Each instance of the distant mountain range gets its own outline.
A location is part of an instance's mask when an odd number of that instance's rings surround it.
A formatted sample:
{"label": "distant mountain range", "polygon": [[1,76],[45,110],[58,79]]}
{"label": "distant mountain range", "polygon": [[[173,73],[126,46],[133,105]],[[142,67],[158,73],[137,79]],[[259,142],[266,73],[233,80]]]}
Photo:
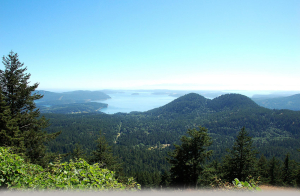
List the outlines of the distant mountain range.
{"label": "distant mountain range", "polygon": [[33,92],[43,95],[42,99],[36,101],[36,106],[40,109],[41,113],[60,113],[64,114],[85,113],[92,113],[97,111],[108,106],[108,104],[93,102],[94,101],[99,101],[104,100],[112,98],[105,93],[98,91],[75,91],[59,93],[52,92],[48,91],[40,90]]}
{"label": "distant mountain range", "polygon": [[269,98],[262,97],[252,98],[255,102],[261,106],[271,109],[286,109],[298,111],[300,110],[300,94],[295,94],[295,95],[283,97],[279,97]]}
{"label": "distant mountain range", "polygon": [[100,91],[85,91],[81,90],[68,92],[58,93],[47,91],[42,90],[38,90],[33,93],[38,93],[45,96],[39,101],[46,102],[50,103],[48,102],[60,103],[64,104],[65,103],[76,103],[83,102],[96,101],[110,99],[111,97],[104,93]]}

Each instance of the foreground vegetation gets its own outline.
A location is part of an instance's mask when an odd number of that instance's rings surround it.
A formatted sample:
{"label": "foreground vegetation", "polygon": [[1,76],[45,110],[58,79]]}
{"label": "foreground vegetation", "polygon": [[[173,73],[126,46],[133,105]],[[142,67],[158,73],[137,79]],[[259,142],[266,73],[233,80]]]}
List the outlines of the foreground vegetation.
{"label": "foreground vegetation", "polygon": [[50,163],[46,169],[42,168],[41,166],[25,162],[24,159],[17,155],[12,153],[12,149],[0,147],[0,187],[15,190],[92,190],[137,190],[141,188],[132,178],[128,178],[126,183],[119,183],[115,176],[114,172],[107,169],[100,168],[98,164],[90,165],[84,160],[80,159],[73,161],[62,163],[58,160],[53,163]]}

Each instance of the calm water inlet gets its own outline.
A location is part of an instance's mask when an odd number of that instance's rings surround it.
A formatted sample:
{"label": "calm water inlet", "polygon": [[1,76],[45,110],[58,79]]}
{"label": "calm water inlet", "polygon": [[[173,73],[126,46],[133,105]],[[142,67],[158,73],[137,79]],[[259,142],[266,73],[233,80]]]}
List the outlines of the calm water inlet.
{"label": "calm water inlet", "polygon": [[166,95],[154,95],[150,92],[123,92],[125,93],[121,93],[107,94],[112,98],[104,101],[99,101],[99,102],[108,104],[108,107],[106,108],[101,109],[100,111],[108,114],[112,114],[120,112],[124,113],[128,113],[133,111],[144,112],[155,108],[160,107],[176,99],[176,97],[174,97]]}

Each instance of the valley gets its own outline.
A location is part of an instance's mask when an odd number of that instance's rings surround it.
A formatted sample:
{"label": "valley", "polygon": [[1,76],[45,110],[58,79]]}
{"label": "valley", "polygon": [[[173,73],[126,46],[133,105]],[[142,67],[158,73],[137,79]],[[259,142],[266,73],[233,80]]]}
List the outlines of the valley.
{"label": "valley", "polygon": [[[48,145],[52,152],[66,153],[71,152],[75,145],[80,144],[87,154],[96,148],[94,141],[98,136],[100,129],[111,147],[112,146],[114,154],[124,163],[124,172],[128,175],[134,176],[141,172],[157,173],[169,170],[170,165],[165,159],[174,148],[173,144],[180,144],[179,138],[185,134],[187,130],[201,126],[208,129],[208,134],[212,139],[213,143],[209,148],[213,153],[211,160],[221,161],[227,152],[226,149],[231,148],[238,133],[244,126],[253,139],[253,143],[258,152],[257,159],[263,154],[266,158],[271,159],[273,156],[282,161],[288,152],[291,158],[296,161],[300,161],[298,149],[300,149],[300,112],[288,110],[273,110],[262,107],[246,96],[238,94],[226,94],[211,100],[195,93],[191,93],[180,97],[165,105],[145,112],[108,114],[102,113],[74,114],[42,114],[49,120],[51,125],[46,129],[48,133],[53,133],[59,131],[63,132],[53,141]],[[161,145],[161,149],[156,147]]]}

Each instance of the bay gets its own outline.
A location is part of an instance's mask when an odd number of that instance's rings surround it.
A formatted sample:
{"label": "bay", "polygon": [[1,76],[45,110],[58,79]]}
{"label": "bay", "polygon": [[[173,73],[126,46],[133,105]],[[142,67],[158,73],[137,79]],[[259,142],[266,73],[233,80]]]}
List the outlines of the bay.
{"label": "bay", "polygon": [[159,95],[155,94],[152,94],[152,92],[137,92],[131,91],[133,92],[124,91],[126,92],[119,93],[115,93],[111,94],[107,93],[111,98],[103,101],[96,101],[99,102],[108,104],[108,107],[106,108],[101,109],[100,111],[108,114],[114,114],[120,112],[125,113],[129,113],[133,111],[144,112],[155,108],[160,107],[176,99],[176,97],[173,97],[166,94]]}

